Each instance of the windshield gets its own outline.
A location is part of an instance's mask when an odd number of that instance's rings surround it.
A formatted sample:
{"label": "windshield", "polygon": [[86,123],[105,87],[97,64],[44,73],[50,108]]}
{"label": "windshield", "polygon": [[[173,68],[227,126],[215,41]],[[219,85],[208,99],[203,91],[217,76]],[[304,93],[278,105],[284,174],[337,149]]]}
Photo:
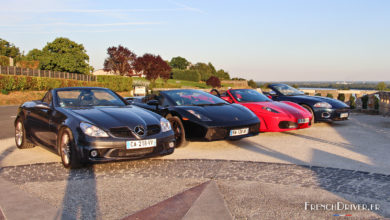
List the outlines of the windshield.
{"label": "windshield", "polygon": [[102,89],[91,89],[85,88],[87,89],[79,89],[63,90],[57,91],[58,102],[61,107],[80,107],[101,106],[125,106],[126,104],[114,93],[110,90]]}
{"label": "windshield", "polygon": [[298,90],[288,85],[282,84],[284,85],[273,85],[273,88],[282,94],[287,96],[296,95],[302,95],[305,93],[303,92]]}
{"label": "windshield", "polygon": [[254,90],[248,89],[239,89],[235,90],[231,90],[230,92],[233,96],[238,102],[260,102],[271,101],[271,99],[270,99],[264,95]]}
{"label": "windshield", "polygon": [[197,90],[174,90],[170,91],[165,91],[164,94],[170,98],[177,106],[192,105],[202,106],[203,105],[217,105],[230,104],[225,101],[217,97],[205,92]]}

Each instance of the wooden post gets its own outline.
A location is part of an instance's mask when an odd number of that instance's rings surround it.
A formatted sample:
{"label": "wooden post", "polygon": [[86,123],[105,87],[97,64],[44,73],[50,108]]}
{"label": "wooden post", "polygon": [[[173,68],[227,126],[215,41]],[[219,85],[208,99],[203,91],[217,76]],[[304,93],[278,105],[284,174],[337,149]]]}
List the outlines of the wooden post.
{"label": "wooden post", "polygon": [[14,75],[16,75],[16,66],[14,66]]}
{"label": "wooden post", "polygon": [[7,73],[9,76],[10,73],[10,69],[8,65],[7,67]]}

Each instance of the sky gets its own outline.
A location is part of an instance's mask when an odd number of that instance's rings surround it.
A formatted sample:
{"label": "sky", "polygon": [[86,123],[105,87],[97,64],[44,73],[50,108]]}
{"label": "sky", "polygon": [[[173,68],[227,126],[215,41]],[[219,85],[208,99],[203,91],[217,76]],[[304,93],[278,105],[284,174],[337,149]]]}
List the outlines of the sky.
{"label": "sky", "polygon": [[240,77],[259,81],[390,81],[390,0],[241,0],[161,0],[157,1],[113,0],[106,1],[100,0],[0,0],[0,37],[14,44],[26,53],[33,48],[41,49],[57,37],[66,37],[78,43],[83,44],[90,58],[90,64],[96,69],[102,69],[108,47],[122,45],[139,55],[149,53],[161,55],[167,61],[176,56],[181,56],[193,63],[202,62],[211,62],[215,67],[229,72],[232,77]]}

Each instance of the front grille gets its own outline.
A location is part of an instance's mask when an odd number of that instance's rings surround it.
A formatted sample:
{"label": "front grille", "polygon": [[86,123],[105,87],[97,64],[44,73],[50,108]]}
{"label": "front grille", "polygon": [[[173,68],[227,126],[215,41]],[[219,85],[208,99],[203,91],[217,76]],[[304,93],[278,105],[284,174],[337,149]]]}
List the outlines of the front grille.
{"label": "front grille", "polygon": [[340,113],[348,112],[351,110],[348,108],[339,108],[338,110],[337,108],[335,112]]}
{"label": "front grille", "polygon": [[157,134],[159,133],[161,129],[159,125],[148,125],[147,128],[147,136],[148,136],[152,135]]}
{"label": "front grille", "polygon": [[297,128],[298,127],[297,123],[289,121],[282,121],[279,123],[279,127],[280,129],[284,129]]}
{"label": "front grille", "polygon": [[116,137],[123,138],[133,138],[133,136],[129,128],[127,127],[120,127],[116,128],[113,128],[109,129],[111,134]]}
{"label": "front grille", "polygon": [[134,149],[130,150],[122,149],[116,149],[111,152],[109,156],[112,157],[132,157],[142,156],[146,154],[152,153],[154,149],[155,148],[145,148],[141,149]]}
{"label": "front grille", "polygon": [[254,134],[259,133],[260,125],[258,122],[257,124],[247,125],[249,126],[223,127],[216,127],[208,129],[208,130],[205,136],[206,139],[211,140],[223,139],[229,136],[229,134],[230,130],[237,129],[239,129],[247,127],[249,128],[249,133],[247,134]]}

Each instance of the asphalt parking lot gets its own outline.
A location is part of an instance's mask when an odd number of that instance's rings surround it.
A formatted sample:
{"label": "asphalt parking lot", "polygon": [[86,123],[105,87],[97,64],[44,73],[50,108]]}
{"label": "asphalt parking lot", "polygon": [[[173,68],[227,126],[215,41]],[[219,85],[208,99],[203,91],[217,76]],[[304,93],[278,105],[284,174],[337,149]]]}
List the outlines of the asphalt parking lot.
{"label": "asphalt parking lot", "polygon": [[[69,171],[61,167],[59,157],[46,149],[39,147],[23,150],[16,149],[13,139],[13,123],[16,107],[0,107],[0,120],[2,129],[0,133],[0,183],[13,185],[13,189],[39,200],[56,210],[56,217],[95,219],[118,219],[123,218],[207,181],[214,181],[231,215],[237,219],[328,219],[337,214],[349,214],[358,218],[373,218],[390,217],[390,123],[390,119],[374,115],[352,114],[350,121],[316,124],[309,129],[280,133],[266,133],[239,141],[190,142],[187,147],[178,149],[172,155],[150,159],[102,164],[76,171]],[[312,204],[327,204],[341,202],[345,204],[376,204],[380,209],[371,211],[363,211],[305,210],[305,202]],[[7,211],[12,214],[4,200],[0,198],[0,206],[7,217]]]}

